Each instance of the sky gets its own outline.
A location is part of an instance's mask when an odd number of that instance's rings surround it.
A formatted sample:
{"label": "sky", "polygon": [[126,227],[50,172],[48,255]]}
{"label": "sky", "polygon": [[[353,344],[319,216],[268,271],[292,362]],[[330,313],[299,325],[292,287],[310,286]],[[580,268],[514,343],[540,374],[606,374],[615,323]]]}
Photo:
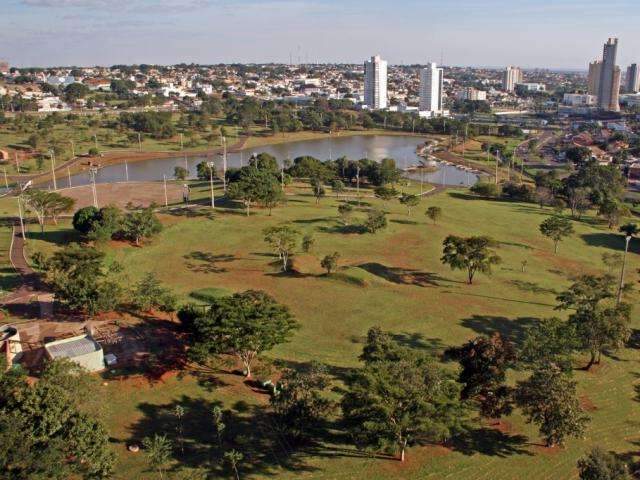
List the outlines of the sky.
{"label": "sky", "polygon": [[288,63],[290,58],[295,62],[334,62],[359,63],[377,52],[392,64],[426,63],[443,59],[445,65],[470,66],[494,66],[517,65],[527,68],[586,69],[587,63],[601,56],[603,44],[610,35],[619,37],[618,63],[623,66],[640,61],[640,10],[637,0],[285,0],[0,0],[0,58],[16,66],[82,66],[145,63],[151,64],[198,63]]}

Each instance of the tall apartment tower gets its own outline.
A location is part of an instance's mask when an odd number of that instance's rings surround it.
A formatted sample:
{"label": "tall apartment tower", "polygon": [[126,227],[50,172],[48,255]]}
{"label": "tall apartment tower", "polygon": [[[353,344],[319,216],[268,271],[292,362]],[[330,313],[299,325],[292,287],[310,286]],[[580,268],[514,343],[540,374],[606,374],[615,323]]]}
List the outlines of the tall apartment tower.
{"label": "tall apartment tower", "polygon": [[420,93],[419,110],[435,113],[439,113],[443,111],[443,68],[439,68],[436,63],[428,63],[426,67],[420,71]]}
{"label": "tall apartment tower", "polygon": [[619,94],[621,78],[620,68],[616,65],[616,61],[618,42],[618,38],[609,38],[603,49],[603,56],[598,93],[598,106],[603,110],[616,112],[620,110],[619,101]]}
{"label": "tall apartment tower", "polygon": [[626,74],[626,91],[629,93],[638,93],[640,90],[640,71],[637,64],[635,63],[630,65],[627,69]]}
{"label": "tall apartment tower", "polygon": [[515,84],[522,83],[523,79],[522,70],[518,67],[508,66],[505,71],[503,75],[503,90],[509,92],[513,92],[515,89]]}
{"label": "tall apartment tower", "polygon": [[365,74],[364,95],[364,101],[367,106],[372,109],[383,109],[387,107],[387,62],[381,59],[380,55],[376,55],[364,63]]}
{"label": "tall apartment tower", "polygon": [[599,86],[601,73],[602,61],[596,60],[589,64],[588,81],[588,94],[591,95],[597,96],[599,92]]}

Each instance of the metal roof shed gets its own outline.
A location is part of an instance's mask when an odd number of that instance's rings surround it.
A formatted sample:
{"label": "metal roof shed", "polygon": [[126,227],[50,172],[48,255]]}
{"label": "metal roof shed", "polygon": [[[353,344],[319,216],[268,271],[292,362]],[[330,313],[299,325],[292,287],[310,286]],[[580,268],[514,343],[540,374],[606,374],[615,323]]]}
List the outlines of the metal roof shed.
{"label": "metal roof shed", "polygon": [[62,358],[66,358],[80,365],[89,371],[94,372],[99,371],[104,369],[104,357],[102,347],[89,335],[82,335],[46,343],[44,347],[48,357],[53,360]]}

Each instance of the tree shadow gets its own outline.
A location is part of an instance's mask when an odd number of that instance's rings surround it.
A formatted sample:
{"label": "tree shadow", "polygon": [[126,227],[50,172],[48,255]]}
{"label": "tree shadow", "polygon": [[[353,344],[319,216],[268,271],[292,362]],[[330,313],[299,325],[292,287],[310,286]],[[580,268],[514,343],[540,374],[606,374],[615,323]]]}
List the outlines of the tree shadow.
{"label": "tree shadow", "polygon": [[77,242],[81,240],[81,235],[77,231],[69,229],[63,229],[65,230],[43,231],[45,232],[37,231],[31,231],[27,233],[27,238],[48,242],[59,246],[63,246],[73,242]]}
{"label": "tree shadow", "polygon": [[633,328],[632,327],[630,336],[625,345],[627,349],[628,348],[640,349],[640,329]]}
{"label": "tree shadow", "polygon": [[557,305],[540,302],[529,301],[499,297],[494,296],[471,293],[468,291],[446,291],[446,290],[442,293],[459,294],[474,297],[510,302],[524,304],[535,305],[549,307],[554,307]]}
{"label": "tree shadow", "polygon": [[466,455],[472,455],[478,453],[489,456],[504,458],[511,455],[534,455],[525,448],[528,440],[526,436],[518,434],[508,434],[494,428],[481,427],[481,428],[470,430],[452,439],[449,445],[452,449]]}
{"label": "tree shadow", "polygon": [[[619,251],[623,251],[625,247],[625,237],[621,234],[612,232],[610,233],[593,233],[581,235],[581,238],[590,246],[611,248]],[[629,247],[629,252],[640,254],[640,241],[636,240],[631,240]]]}
{"label": "tree shadow", "polygon": [[402,332],[400,333],[392,333],[391,336],[397,343],[407,348],[425,350],[432,355],[438,355],[442,353],[447,346],[444,344],[440,338],[427,338],[421,333],[415,332],[411,333],[407,332]]}
{"label": "tree shadow", "polygon": [[395,219],[391,219],[390,222],[393,223],[404,225],[416,225],[420,224],[418,222],[413,220]]}
{"label": "tree shadow", "polygon": [[[176,474],[182,473],[183,467],[205,470],[208,474],[217,478],[229,475],[228,467],[223,457],[225,452],[234,449],[242,453],[244,457],[238,466],[242,477],[257,475],[278,475],[280,469],[301,472],[313,472],[314,468],[306,464],[304,451],[295,449],[279,434],[274,426],[270,413],[266,408],[240,401],[230,409],[223,410],[223,422],[225,427],[219,439],[216,433],[212,412],[215,407],[222,407],[221,402],[181,395],[181,397],[165,404],[140,403],[137,408],[144,415],[129,428],[129,437],[125,439],[117,439],[115,441],[140,444],[143,438],[157,434],[167,436],[173,445],[171,455],[177,462],[171,470]],[[185,410],[181,420],[174,414],[177,405]]]}
{"label": "tree shadow", "polygon": [[519,280],[512,280],[508,282],[513,285],[517,288],[522,291],[529,292],[537,294],[555,294],[559,293],[554,289],[541,287],[538,283]]}
{"label": "tree shadow", "polygon": [[293,223],[298,224],[312,224],[325,222],[333,220],[332,218],[315,218],[311,219],[303,219],[293,220],[292,224]]}
{"label": "tree shadow", "polygon": [[363,234],[368,233],[366,229],[363,225],[353,224],[348,225],[344,225],[324,226],[318,228],[319,232],[334,234],[332,233],[349,234]]}
{"label": "tree shadow", "polygon": [[423,272],[419,270],[395,267],[388,267],[382,264],[374,262],[370,262],[357,265],[356,266],[370,273],[390,282],[401,285],[413,285],[423,287],[434,286],[438,286],[440,281],[446,280],[435,273],[429,272]]}
{"label": "tree shadow", "polygon": [[235,256],[227,254],[218,254],[216,255],[209,252],[193,251],[183,257],[187,260],[191,260],[201,263],[187,262],[186,266],[192,271],[200,273],[224,273],[228,269],[218,266],[218,263],[227,263],[235,260]]}
{"label": "tree shadow", "polygon": [[500,241],[499,244],[502,246],[512,246],[522,248],[528,250],[533,250],[532,246],[521,243],[513,242]]}
{"label": "tree shadow", "polygon": [[474,315],[461,321],[462,326],[471,329],[479,334],[489,336],[498,331],[507,339],[518,345],[522,343],[528,330],[539,323],[539,319],[532,317],[520,317],[513,319],[505,317],[486,315]]}

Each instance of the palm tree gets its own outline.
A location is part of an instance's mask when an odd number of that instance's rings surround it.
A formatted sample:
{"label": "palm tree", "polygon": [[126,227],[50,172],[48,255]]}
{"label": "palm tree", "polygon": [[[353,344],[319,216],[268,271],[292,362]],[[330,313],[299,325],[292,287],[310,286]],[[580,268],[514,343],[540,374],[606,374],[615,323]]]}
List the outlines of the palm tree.
{"label": "palm tree", "polygon": [[620,227],[620,232],[625,233],[625,250],[623,258],[618,290],[617,299],[617,304],[619,304],[621,300],[621,297],[624,284],[624,275],[626,263],[626,258],[630,242],[632,238],[640,232],[640,229],[637,224],[633,223],[629,223]]}

